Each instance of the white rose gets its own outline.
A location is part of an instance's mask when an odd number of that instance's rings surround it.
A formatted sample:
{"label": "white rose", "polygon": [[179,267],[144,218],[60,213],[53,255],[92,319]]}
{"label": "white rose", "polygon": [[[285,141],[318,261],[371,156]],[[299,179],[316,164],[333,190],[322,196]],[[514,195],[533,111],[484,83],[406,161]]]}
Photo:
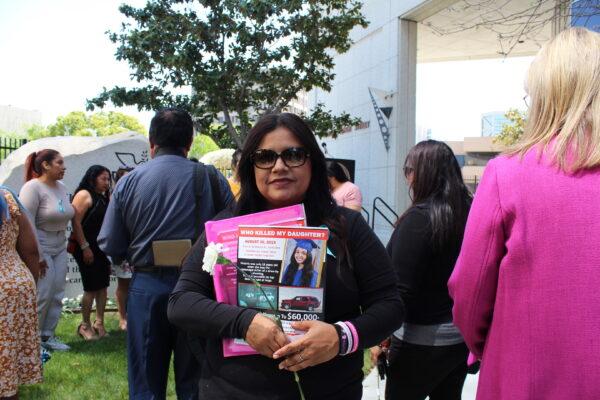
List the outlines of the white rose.
{"label": "white rose", "polygon": [[214,267],[217,262],[222,245],[220,244],[216,244],[211,242],[205,249],[203,260],[203,264],[202,269],[212,275],[213,273]]}

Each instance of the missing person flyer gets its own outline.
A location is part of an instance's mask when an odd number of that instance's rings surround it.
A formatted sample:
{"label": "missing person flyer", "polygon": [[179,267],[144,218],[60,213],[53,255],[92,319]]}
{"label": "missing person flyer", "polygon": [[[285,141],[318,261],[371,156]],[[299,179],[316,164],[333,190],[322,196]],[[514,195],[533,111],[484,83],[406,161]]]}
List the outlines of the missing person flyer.
{"label": "missing person flyer", "polygon": [[[293,329],[290,324],[295,321],[324,319],[324,288],[325,282],[324,269],[329,233],[328,228],[265,226],[254,226],[240,225],[238,233],[238,305],[255,309],[277,316],[281,321],[285,334],[292,340],[299,338],[304,332]],[[253,280],[257,281],[261,286],[256,285]]]}

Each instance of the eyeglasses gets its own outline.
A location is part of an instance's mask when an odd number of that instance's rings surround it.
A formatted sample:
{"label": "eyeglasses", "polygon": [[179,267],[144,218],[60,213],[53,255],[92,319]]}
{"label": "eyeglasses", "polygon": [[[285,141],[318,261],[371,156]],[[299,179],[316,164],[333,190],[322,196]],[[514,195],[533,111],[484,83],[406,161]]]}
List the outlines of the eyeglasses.
{"label": "eyeglasses", "polygon": [[269,149],[260,149],[255,151],[252,156],[252,161],[255,166],[260,169],[269,169],[274,167],[278,158],[281,158],[283,162],[287,167],[292,168],[299,167],[305,164],[310,155],[305,149],[293,147],[285,150],[279,153]]}
{"label": "eyeglasses", "polygon": [[408,166],[404,166],[403,170],[405,178],[408,178],[409,175],[414,172],[414,170],[413,168]]}

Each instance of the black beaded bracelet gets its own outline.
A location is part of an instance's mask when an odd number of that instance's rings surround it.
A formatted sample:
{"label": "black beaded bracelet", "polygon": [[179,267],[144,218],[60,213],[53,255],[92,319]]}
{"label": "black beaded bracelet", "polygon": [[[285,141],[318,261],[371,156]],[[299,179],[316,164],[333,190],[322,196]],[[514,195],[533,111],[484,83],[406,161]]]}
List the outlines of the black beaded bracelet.
{"label": "black beaded bracelet", "polygon": [[342,328],[342,327],[337,324],[334,324],[334,326],[338,335],[339,343],[339,350],[338,354],[343,355],[347,353],[348,351],[348,338],[346,333]]}

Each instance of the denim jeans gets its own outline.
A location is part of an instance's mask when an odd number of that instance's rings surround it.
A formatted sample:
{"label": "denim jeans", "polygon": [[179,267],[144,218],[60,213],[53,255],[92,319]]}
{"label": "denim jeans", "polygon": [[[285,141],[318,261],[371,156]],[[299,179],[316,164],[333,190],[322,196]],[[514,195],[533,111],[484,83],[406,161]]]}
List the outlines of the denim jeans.
{"label": "denim jeans", "polygon": [[130,285],[127,306],[127,344],[128,366],[129,398],[137,400],[161,400],[166,398],[166,390],[171,354],[174,353],[174,369],[177,399],[198,400],[198,385],[200,373],[200,367],[189,348],[186,334],[169,323],[167,316],[168,298],[176,283],[179,275],[177,270],[168,268],[161,272],[134,272]]}

